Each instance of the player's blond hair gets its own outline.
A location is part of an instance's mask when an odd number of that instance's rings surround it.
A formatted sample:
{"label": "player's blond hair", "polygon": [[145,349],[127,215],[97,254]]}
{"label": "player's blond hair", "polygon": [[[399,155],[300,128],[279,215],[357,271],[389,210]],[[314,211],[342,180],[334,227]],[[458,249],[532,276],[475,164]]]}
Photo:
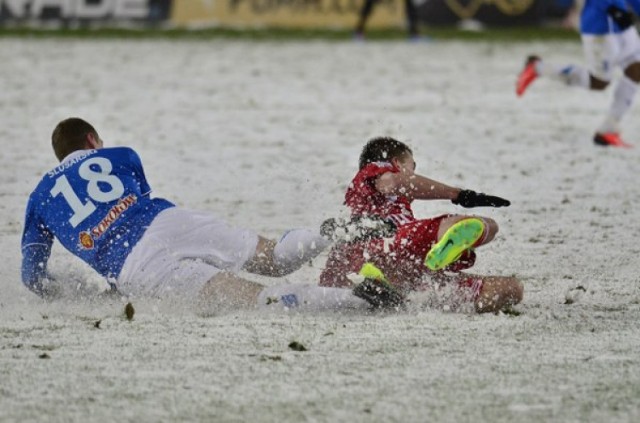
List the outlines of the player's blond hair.
{"label": "player's blond hair", "polygon": [[75,117],[71,117],[58,123],[52,134],[52,146],[58,160],[61,161],[68,155],[74,151],[84,149],[86,144],[87,134],[91,133],[98,137],[97,132],[92,125],[82,119]]}

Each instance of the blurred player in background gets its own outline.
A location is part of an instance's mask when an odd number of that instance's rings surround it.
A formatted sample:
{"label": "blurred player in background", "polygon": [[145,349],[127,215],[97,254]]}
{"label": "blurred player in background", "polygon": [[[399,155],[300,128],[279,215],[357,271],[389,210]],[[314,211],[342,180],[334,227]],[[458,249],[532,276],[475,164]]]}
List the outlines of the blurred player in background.
{"label": "blurred player in background", "polygon": [[359,222],[382,221],[388,225],[387,233],[363,230],[363,235],[348,242],[339,242],[331,250],[321,277],[320,286],[346,287],[351,284],[350,274],[359,274],[365,278],[377,280],[382,287],[386,282],[403,293],[428,288],[423,277],[427,276],[441,283],[454,284],[474,303],[478,312],[497,311],[521,301],[524,289],[516,278],[479,276],[459,272],[472,266],[475,261],[474,249],[491,241],[498,231],[498,225],[493,219],[472,215],[447,214],[428,219],[416,219],[410,205],[415,200],[448,200],[463,207],[498,207],[509,206],[510,202],[502,198],[453,187],[416,174],[412,150],[404,143],[389,137],[371,139],[364,147],[359,158],[359,171],[349,185],[345,197],[345,203],[350,210],[352,219]]}
{"label": "blurred player in background", "polygon": [[91,124],[79,118],[70,118],[60,122],[52,133],[52,145],[60,164],[45,174],[29,198],[22,240],[22,281],[32,291],[45,298],[53,296],[55,284],[47,271],[47,265],[55,238],[70,252],[84,261],[109,281],[112,289],[125,295],[160,298],[175,294],[226,307],[250,307],[259,305],[273,307],[322,309],[345,308],[367,308],[368,304],[349,290],[324,288],[312,285],[287,285],[268,287],[241,278],[234,273],[242,269],[252,273],[270,276],[283,276],[298,269],[328,246],[328,241],[319,235],[319,231],[296,229],[286,232],[278,242],[260,236],[251,230],[233,227],[211,214],[181,208],[166,200],[150,196],[151,188],[147,182],[141,161],[136,152],[128,147],[103,148],[103,142]]}
{"label": "blurred player in background", "polygon": [[631,108],[640,82],[640,40],[629,5],[633,7],[635,13],[640,15],[640,0],[584,0],[580,16],[580,33],[587,63],[586,67],[575,65],[560,65],[549,63],[534,55],[528,57],[524,68],[519,75],[516,85],[516,95],[522,96],[531,83],[540,76],[549,77],[560,81],[570,86],[575,86],[598,91],[604,90],[612,80],[615,68],[622,68],[623,74],[616,84],[611,105],[605,119],[596,130],[593,140],[597,145],[621,147],[631,147],[623,139],[620,134],[621,121]]}
{"label": "blurred player in background", "polygon": [[[418,20],[417,8],[412,0],[404,0],[405,4],[405,10],[408,28],[408,35],[410,40],[415,40],[419,39]],[[355,38],[361,40],[365,39],[365,29],[366,23],[372,12],[374,7],[380,0],[364,0],[363,5],[360,11],[359,18],[355,30]]]}

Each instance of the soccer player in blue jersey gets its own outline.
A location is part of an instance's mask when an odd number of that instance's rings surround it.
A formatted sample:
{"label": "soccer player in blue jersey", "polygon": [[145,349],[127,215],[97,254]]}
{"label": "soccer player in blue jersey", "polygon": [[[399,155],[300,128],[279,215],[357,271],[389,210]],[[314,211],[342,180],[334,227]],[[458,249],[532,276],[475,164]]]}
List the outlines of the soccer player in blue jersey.
{"label": "soccer player in blue jersey", "polygon": [[58,240],[67,250],[87,263],[108,281],[113,289],[125,295],[141,297],[162,297],[175,294],[230,307],[262,306],[311,309],[356,308],[368,307],[367,303],[350,290],[293,284],[267,287],[239,277],[234,273],[242,269],[252,273],[270,276],[283,276],[296,270],[323,250],[329,243],[317,231],[298,229],[290,230],[277,242],[260,236],[251,230],[233,227],[211,214],[181,208],[164,199],[152,197],[140,158],[133,149],[126,147],[103,148],[103,142],[92,125],[79,118],[70,118],[60,122],[52,133],[52,145],[60,164],[47,172],[29,197],[22,240],[22,282],[32,291],[45,298],[49,297],[51,284],[47,266],[54,240]]}
{"label": "soccer player in blue jersey", "polygon": [[596,145],[622,147],[631,147],[620,137],[620,123],[631,107],[640,83],[640,38],[633,21],[633,15],[628,6],[631,6],[636,15],[640,15],[640,0],[585,0],[580,16],[580,33],[588,67],[573,65],[558,65],[546,62],[537,56],[529,56],[518,78],[516,85],[516,94],[522,96],[531,83],[540,76],[550,77],[571,86],[600,91],[605,89],[612,80],[614,70],[618,68],[622,69],[623,75],[616,85],[612,102],[606,117],[597,129],[593,139]]}

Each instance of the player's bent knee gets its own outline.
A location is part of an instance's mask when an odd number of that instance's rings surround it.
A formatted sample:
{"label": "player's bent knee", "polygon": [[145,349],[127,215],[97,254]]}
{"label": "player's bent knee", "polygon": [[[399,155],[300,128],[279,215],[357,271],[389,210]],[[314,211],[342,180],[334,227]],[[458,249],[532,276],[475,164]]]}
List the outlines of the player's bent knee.
{"label": "player's bent knee", "polygon": [[487,233],[492,237],[490,238],[494,238],[497,233],[498,233],[499,229],[498,225],[496,221],[490,218],[483,218],[484,222],[485,221]]}
{"label": "player's bent knee", "polygon": [[626,68],[625,67],[624,73],[628,78],[637,83],[640,83],[640,62],[634,62]]}
{"label": "player's bent knee", "polygon": [[477,245],[485,244],[493,240],[498,232],[499,229],[496,221],[490,218],[484,217],[476,217],[483,222],[485,226],[484,233],[482,237],[479,241]]}
{"label": "player's bent knee", "polygon": [[607,88],[609,84],[609,81],[608,81],[594,77],[595,76],[590,76],[590,89],[593,90],[597,91],[601,91]]}
{"label": "player's bent knee", "polygon": [[476,302],[476,310],[478,313],[493,312],[497,312],[507,307],[515,305],[522,301],[524,293],[524,288],[522,283],[515,277],[486,277],[483,282],[483,287]]}

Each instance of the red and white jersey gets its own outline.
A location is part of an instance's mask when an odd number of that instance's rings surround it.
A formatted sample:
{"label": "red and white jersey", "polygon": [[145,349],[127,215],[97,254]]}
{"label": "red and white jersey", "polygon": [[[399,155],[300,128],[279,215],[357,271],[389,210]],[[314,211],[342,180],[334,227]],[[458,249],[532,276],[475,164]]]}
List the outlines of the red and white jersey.
{"label": "red and white jersey", "polygon": [[375,181],[383,174],[389,172],[398,173],[399,169],[389,162],[374,162],[367,165],[358,172],[349,185],[345,197],[345,204],[350,208],[352,217],[359,216],[377,216],[386,219],[390,219],[397,225],[402,225],[416,220],[413,213],[409,199],[407,197],[399,195],[386,195],[378,191],[375,186]]}

